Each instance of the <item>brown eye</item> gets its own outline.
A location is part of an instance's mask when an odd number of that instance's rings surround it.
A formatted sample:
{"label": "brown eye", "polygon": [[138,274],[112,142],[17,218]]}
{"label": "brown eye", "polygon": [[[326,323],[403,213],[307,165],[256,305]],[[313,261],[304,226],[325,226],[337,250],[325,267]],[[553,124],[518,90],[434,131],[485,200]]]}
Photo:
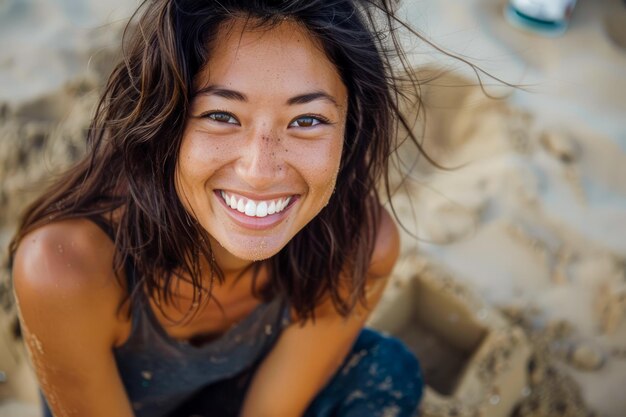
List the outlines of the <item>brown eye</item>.
{"label": "brown eye", "polygon": [[224,112],[213,112],[205,115],[204,116],[217,122],[224,123],[234,124],[238,124],[238,122],[231,114]]}
{"label": "brown eye", "polygon": [[293,122],[290,123],[289,127],[297,127],[306,128],[315,126],[320,124],[324,124],[329,123],[320,117],[308,116],[297,117]]}

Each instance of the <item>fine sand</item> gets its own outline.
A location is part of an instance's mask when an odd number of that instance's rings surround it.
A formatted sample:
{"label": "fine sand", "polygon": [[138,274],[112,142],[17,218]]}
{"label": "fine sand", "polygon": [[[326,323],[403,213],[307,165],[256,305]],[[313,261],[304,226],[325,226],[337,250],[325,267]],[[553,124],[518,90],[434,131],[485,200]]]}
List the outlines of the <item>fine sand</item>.
{"label": "fine sand", "polygon": [[[623,417],[626,413],[626,209],[626,43],[626,7],[621,0],[579,1],[568,32],[559,38],[547,38],[513,28],[502,17],[503,2],[498,0],[415,0],[402,3],[408,20],[439,46],[455,51],[505,81],[525,86],[518,91],[484,78],[487,92],[500,98],[486,98],[468,67],[447,58],[421,42],[413,42],[415,71],[424,79],[435,78],[422,89],[428,122],[414,125],[431,157],[452,170],[435,169],[421,158],[404,183],[397,174],[393,182],[400,186],[392,204],[408,232],[403,232],[402,254],[392,282],[370,324],[402,337],[421,359],[428,387],[422,412],[426,416],[589,416]],[[133,6],[120,0],[101,5],[93,1],[6,0],[0,3],[0,247],[4,253],[21,209],[58,172],[83,154],[84,136],[99,89],[116,56],[124,18]],[[0,287],[0,417],[38,416],[36,385],[19,340],[8,272],[3,266]],[[410,166],[415,155],[401,148],[399,162]]]}

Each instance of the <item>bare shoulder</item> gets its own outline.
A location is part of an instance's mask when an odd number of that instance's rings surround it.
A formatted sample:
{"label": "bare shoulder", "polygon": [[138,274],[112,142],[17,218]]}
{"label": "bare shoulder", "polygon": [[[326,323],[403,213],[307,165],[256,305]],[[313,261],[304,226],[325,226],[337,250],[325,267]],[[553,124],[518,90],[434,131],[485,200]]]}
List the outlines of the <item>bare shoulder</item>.
{"label": "bare shoulder", "polygon": [[23,238],[16,251],[13,264],[13,275],[14,287],[24,321],[29,325],[42,326],[60,320],[72,322],[78,314],[85,321],[98,320],[105,328],[108,321],[112,332],[115,326],[115,312],[124,296],[125,290],[116,278],[112,265],[115,248],[112,241],[108,237],[98,226],[86,219],[72,219],[48,224],[33,231]]}
{"label": "bare shoulder", "polygon": [[71,219],[46,225],[33,231],[24,237],[18,247],[14,258],[13,273],[19,286],[38,288],[47,291],[82,291],[89,292],[91,288],[99,287],[110,284],[110,277],[114,276],[112,265],[114,250],[113,244],[106,234],[92,222],[84,219]]}
{"label": "bare shoulder", "polygon": [[69,409],[73,415],[104,416],[132,416],[132,410],[115,364],[113,348],[119,345],[129,321],[118,312],[126,290],[118,283],[113,268],[114,244],[100,228],[89,220],[75,219],[51,223],[35,230],[24,237],[17,248],[13,265],[14,288],[18,303],[24,339],[42,390],[54,415],[66,415]]}
{"label": "bare shoulder", "polygon": [[381,208],[380,216],[376,241],[370,265],[369,273],[373,277],[381,277],[389,275],[392,271],[400,252],[400,237],[398,229],[392,217],[386,209]]}

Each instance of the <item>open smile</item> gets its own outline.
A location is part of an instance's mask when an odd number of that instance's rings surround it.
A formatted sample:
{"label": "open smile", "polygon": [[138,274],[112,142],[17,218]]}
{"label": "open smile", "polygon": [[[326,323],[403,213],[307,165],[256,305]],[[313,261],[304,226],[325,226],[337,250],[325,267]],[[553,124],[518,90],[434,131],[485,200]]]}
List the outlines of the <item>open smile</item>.
{"label": "open smile", "polygon": [[250,217],[264,217],[282,212],[289,204],[293,197],[294,196],[268,200],[254,200],[221,190],[220,195],[228,207]]}
{"label": "open smile", "polygon": [[227,212],[234,221],[241,226],[252,229],[266,229],[274,226],[280,222],[285,216],[286,212],[294,205],[298,198],[298,195],[293,195],[270,199],[252,199],[229,191],[221,190],[216,190],[215,193],[227,209]]}

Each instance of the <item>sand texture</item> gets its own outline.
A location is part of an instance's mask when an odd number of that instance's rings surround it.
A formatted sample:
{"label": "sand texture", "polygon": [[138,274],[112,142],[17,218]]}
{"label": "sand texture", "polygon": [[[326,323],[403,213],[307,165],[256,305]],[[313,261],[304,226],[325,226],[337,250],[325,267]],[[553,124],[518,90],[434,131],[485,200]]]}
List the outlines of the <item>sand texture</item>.
{"label": "sand texture", "polygon": [[[485,78],[487,92],[500,98],[487,98],[469,68],[415,41],[414,68],[420,79],[434,79],[421,90],[428,119],[419,119],[414,126],[431,157],[451,170],[436,169],[420,158],[406,182],[396,173],[392,179],[399,188],[391,201],[406,230],[402,232],[402,253],[392,280],[369,324],[404,339],[420,358],[428,385],[421,411],[421,416],[550,417],[626,417],[626,152],[626,4],[617,0],[580,1],[567,32],[559,38],[546,38],[510,27],[502,17],[502,0],[412,1],[402,3],[407,19],[440,46],[458,52],[496,76],[524,87],[516,90]],[[0,247],[4,253],[22,208],[61,171],[84,153],[84,137],[100,88],[116,57],[123,18],[133,6],[117,0],[106,7],[92,2],[25,0],[0,1]],[[4,262],[0,279],[0,417],[38,417],[36,385],[19,337],[9,275]],[[405,146],[398,151],[401,165],[412,166],[416,154]]]}

